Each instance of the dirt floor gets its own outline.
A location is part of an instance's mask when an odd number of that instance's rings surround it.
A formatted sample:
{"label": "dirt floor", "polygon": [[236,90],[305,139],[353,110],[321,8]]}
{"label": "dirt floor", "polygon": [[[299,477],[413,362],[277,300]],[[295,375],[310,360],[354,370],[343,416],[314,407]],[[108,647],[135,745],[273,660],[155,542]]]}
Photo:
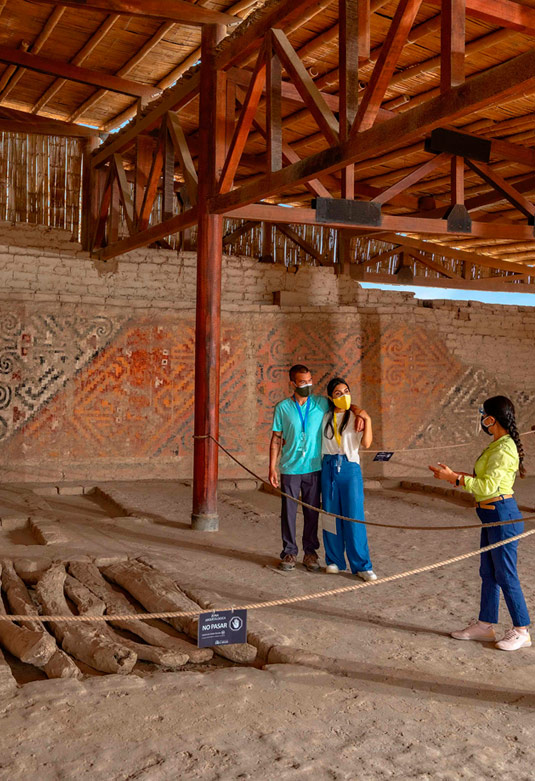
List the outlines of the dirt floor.
{"label": "dirt floor", "polygon": [[[462,643],[449,638],[449,632],[477,616],[479,583],[476,557],[444,569],[343,595],[262,611],[262,619],[287,638],[290,645],[318,655],[311,667],[283,664],[244,668],[215,662],[205,671],[163,672],[156,669],[137,670],[129,676],[87,676],[80,680],[49,681],[20,665],[13,667],[21,687],[0,702],[0,780],[85,779],[115,781],[130,779],[164,780],[181,778],[224,779],[377,779],[533,779],[535,775],[535,647],[514,653],[502,653],[489,644]],[[1,558],[29,557],[50,560],[76,556],[143,555],[176,578],[216,591],[231,605],[311,592],[357,582],[352,576],[308,573],[301,565],[291,574],[276,570],[280,545],[277,497],[258,491],[223,491],[220,497],[220,532],[210,535],[189,529],[190,487],[172,482],[101,483],[99,493],[80,496],[37,496],[19,487],[0,487]],[[373,567],[380,577],[478,548],[479,531],[401,531],[369,529]],[[470,523],[477,517],[472,509],[431,493],[405,491],[394,487],[366,491],[367,518],[408,525]],[[38,544],[22,519],[40,512],[56,519],[61,535],[56,543]],[[529,563],[535,552],[535,536],[521,545],[520,572],[529,606],[535,610],[535,583]],[[519,501],[535,508],[534,479],[520,483]],[[503,606],[500,631],[509,627],[509,617]]]}

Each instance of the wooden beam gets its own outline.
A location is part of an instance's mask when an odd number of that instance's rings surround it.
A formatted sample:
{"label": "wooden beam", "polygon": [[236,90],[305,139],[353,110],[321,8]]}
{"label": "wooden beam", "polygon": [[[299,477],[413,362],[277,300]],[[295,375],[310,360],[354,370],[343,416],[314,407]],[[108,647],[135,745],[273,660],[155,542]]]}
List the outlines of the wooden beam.
{"label": "wooden beam", "polygon": [[462,282],[463,277],[451,271],[440,264],[435,262],[428,258],[419,251],[415,249],[408,249],[408,254],[418,262],[450,279],[456,279]]}
{"label": "wooden beam", "polygon": [[176,23],[192,25],[214,24],[231,25],[241,21],[238,17],[210,10],[183,0],[32,0],[38,3],[66,6],[80,10],[112,12],[117,14],[171,20]]}
{"label": "wooden beam", "polygon": [[281,170],[282,166],[282,109],[281,102],[282,72],[281,63],[273,47],[272,35],[270,33],[266,43],[266,133],[267,155],[267,171]]}
{"label": "wooden beam", "polygon": [[464,190],[464,158],[454,155],[451,159],[451,204],[452,206],[465,204]]}
{"label": "wooden beam", "polygon": [[320,265],[324,265],[325,259],[323,255],[311,244],[288,225],[281,223],[277,223],[276,228],[284,235],[303,250],[306,253],[315,259]]}
{"label": "wooden beam", "polygon": [[[371,234],[375,231],[380,235],[380,240],[385,242],[384,233],[419,233],[444,236],[450,235],[446,221],[441,219],[413,218],[403,215],[382,214],[379,225],[371,227],[369,222],[353,223],[331,220],[319,223],[316,217],[316,210],[302,207],[287,208],[269,204],[252,204],[247,206],[230,209],[225,213],[226,218],[247,219],[270,222],[297,223],[316,225],[346,230],[363,229]],[[487,223],[474,221],[470,233],[457,231],[457,235],[463,235],[515,240],[528,240],[533,238],[533,226],[511,223]],[[393,240],[397,243],[405,242],[405,238],[397,237]]]}
{"label": "wooden beam", "polygon": [[441,91],[444,92],[463,83],[465,76],[465,26],[466,0],[442,0],[441,47],[440,82]]}
{"label": "wooden beam", "polygon": [[135,162],[134,195],[134,210],[137,224],[142,206],[145,191],[150,173],[152,163],[154,143],[152,137],[145,134],[140,134],[136,139]]}
{"label": "wooden beam", "polygon": [[401,237],[394,234],[386,234],[381,237],[382,241],[397,243],[401,242],[408,247],[422,251],[422,252],[478,265],[490,268],[521,273],[525,273],[525,268],[522,266],[513,262],[501,261],[479,253],[470,252],[449,247],[430,241],[425,241],[405,236]]}
{"label": "wooden beam", "polygon": [[272,32],[273,45],[286,71],[292,80],[307,107],[325,136],[330,143],[339,143],[339,124],[333,113],[329,108],[283,31],[275,28]]}
{"label": "wooden beam", "polygon": [[377,156],[403,143],[411,143],[423,137],[434,128],[439,127],[500,101],[512,95],[527,94],[535,90],[535,51],[531,50],[469,79],[463,84],[416,107],[351,139],[347,143],[324,150],[276,172],[261,177],[251,185],[245,185],[215,199],[212,205],[214,210],[224,213],[234,208],[278,193],[287,187],[295,186],[322,175],[338,170],[351,163],[365,160],[372,156]]}
{"label": "wooden beam", "polygon": [[[153,155],[150,173],[148,178],[143,200],[138,219],[138,230],[145,231],[149,223],[150,217],[155,200],[164,160],[165,139],[167,132],[167,127],[164,121],[161,127],[157,145]],[[168,234],[163,233],[162,237]]]}
{"label": "wooden beam", "polygon": [[197,223],[198,216],[197,207],[192,208],[166,221],[150,227],[131,236],[93,252],[93,256],[105,261],[139,248],[147,246],[163,238],[168,235],[172,235],[189,227]]}
{"label": "wooden beam", "polygon": [[99,134],[98,129],[79,125],[58,120],[35,116],[29,113],[1,106],[0,109],[0,130],[7,132],[14,132],[26,134],[32,134],[79,137],[83,138],[92,137],[98,138]]}
{"label": "wooden beam", "polygon": [[246,221],[239,226],[223,237],[223,247],[233,244],[236,240],[246,233],[250,232],[258,223],[255,221]]}
{"label": "wooden beam", "polygon": [[219,186],[220,192],[224,193],[230,190],[253,122],[264,86],[266,75],[266,53],[265,46],[262,46],[257,58],[256,63],[240,114],[223,169]]}
{"label": "wooden beam", "polygon": [[121,153],[134,144],[138,135],[142,133],[147,133],[160,125],[163,117],[168,111],[177,111],[190,103],[197,95],[199,91],[199,74],[197,73],[186,81],[182,82],[163,96],[157,106],[151,111],[115,137],[93,156],[93,166],[103,165],[110,156],[117,152]]}
{"label": "wooden beam", "polygon": [[39,72],[94,86],[103,87],[111,91],[136,97],[144,97],[150,99],[161,92],[157,88],[110,75],[100,71],[91,70],[53,59],[21,51],[17,49],[0,45],[0,61],[13,64]]}
{"label": "wooden beam", "polygon": [[491,186],[516,208],[528,217],[534,217],[535,213],[535,205],[526,198],[499,174],[483,163],[467,160],[468,166],[484,181]]}
{"label": "wooden beam", "polygon": [[396,183],[372,199],[372,203],[384,204],[408,188],[422,179],[427,175],[447,163],[450,159],[451,155],[444,153],[432,158]]}
{"label": "wooden beam", "polygon": [[123,211],[128,230],[131,235],[135,232],[136,227],[135,224],[134,207],[130,193],[130,188],[127,181],[122,159],[120,155],[116,154],[113,158],[116,181],[118,188],[119,197],[123,207]]}
{"label": "wooden beam", "polygon": [[[491,290],[495,291],[499,290],[507,292],[520,292],[535,293],[535,284],[518,286],[518,291],[513,290],[511,285],[506,283],[506,278],[485,278],[474,281],[474,284],[465,280],[460,281],[452,279],[445,280],[438,278],[425,277],[420,275],[415,275],[411,282],[413,286],[452,289],[459,289],[463,290],[468,288],[482,290]],[[395,285],[403,284],[396,276],[382,273],[364,272],[358,281],[379,284]]]}
{"label": "wooden beam", "polygon": [[[70,61],[71,65],[81,66],[85,60],[89,57],[102,41],[121,17],[117,14],[110,14],[104,21],[81,49]],[[58,78],[53,82],[32,107],[31,113],[37,113],[43,109],[47,104],[67,82],[67,79]]]}
{"label": "wooden beam", "polygon": [[[479,19],[497,26],[518,31],[531,36],[535,35],[535,9],[511,0],[466,0],[466,13],[468,17]],[[428,0],[435,5],[442,5],[442,0]]]}
{"label": "wooden beam", "polygon": [[403,47],[406,43],[411,29],[421,4],[422,0],[399,0],[397,8],[373,71],[359,106],[358,112],[352,127],[350,138],[354,138],[359,133],[372,127],[375,121],[384,96]]}
{"label": "wooden beam", "polygon": [[198,178],[186,138],[176,114],[169,112],[167,115],[167,122],[168,128],[180,166],[188,193],[190,203],[194,206],[197,202]]}

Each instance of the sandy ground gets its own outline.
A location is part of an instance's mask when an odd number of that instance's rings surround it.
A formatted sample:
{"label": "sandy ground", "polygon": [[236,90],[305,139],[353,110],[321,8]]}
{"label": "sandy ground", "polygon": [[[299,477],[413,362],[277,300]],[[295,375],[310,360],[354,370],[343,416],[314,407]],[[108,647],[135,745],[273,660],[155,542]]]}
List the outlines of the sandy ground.
{"label": "sandy ground", "polygon": [[[421,779],[532,779],[535,775],[535,647],[507,655],[490,645],[455,642],[447,634],[477,615],[479,586],[477,558],[444,569],[340,596],[262,611],[261,617],[297,647],[321,655],[317,669],[287,665],[270,665],[264,670],[213,665],[208,672],[139,672],[126,678],[115,676],[86,677],[81,681],[33,680],[0,703],[0,779],[240,779],[301,779],[313,774],[320,779],[416,778]],[[55,558],[120,553],[148,556],[175,577],[216,591],[232,604],[307,593],[357,581],[350,576],[307,573],[300,565],[292,574],[275,570],[280,546],[277,498],[260,492],[224,492],[220,498],[220,533],[206,535],[189,529],[190,488],[172,483],[101,484],[102,490],[136,517],[91,496],[40,498],[59,521],[66,542],[39,546],[25,528],[0,529],[1,556]],[[373,565],[380,577],[478,548],[478,530],[422,532],[369,529]],[[366,492],[367,517],[406,525],[468,523],[476,518],[473,510],[430,494],[385,489]],[[529,563],[535,551],[533,536],[521,544],[520,571],[529,605],[535,606],[535,583]],[[28,511],[28,495],[5,486],[0,491],[0,518]],[[520,483],[520,501],[535,506],[535,480]],[[511,624],[503,606],[500,630]]]}

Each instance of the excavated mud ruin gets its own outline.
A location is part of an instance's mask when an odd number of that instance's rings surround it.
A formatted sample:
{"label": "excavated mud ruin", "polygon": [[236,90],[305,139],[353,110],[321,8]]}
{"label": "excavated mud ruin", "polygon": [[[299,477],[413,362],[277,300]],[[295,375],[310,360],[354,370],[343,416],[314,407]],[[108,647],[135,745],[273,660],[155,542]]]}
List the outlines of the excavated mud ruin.
{"label": "excavated mud ruin", "polygon": [[39,621],[41,615],[78,615],[95,616],[207,610],[230,607],[218,595],[185,583],[178,584],[168,575],[155,568],[143,557],[135,559],[102,558],[91,560],[43,561],[27,559],[2,560],[1,565],[1,584],[0,613],[29,616],[27,622],[0,621],[0,645],[6,656],[0,660],[4,675],[11,673],[19,683],[45,676],[49,678],[80,678],[84,675],[142,673],[147,664],[166,670],[208,669],[231,663],[245,665],[265,662],[270,650],[285,641],[256,617],[249,619],[247,644],[202,648],[196,646],[198,619],[194,617],[169,618],[165,621],[135,620],[72,622]]}

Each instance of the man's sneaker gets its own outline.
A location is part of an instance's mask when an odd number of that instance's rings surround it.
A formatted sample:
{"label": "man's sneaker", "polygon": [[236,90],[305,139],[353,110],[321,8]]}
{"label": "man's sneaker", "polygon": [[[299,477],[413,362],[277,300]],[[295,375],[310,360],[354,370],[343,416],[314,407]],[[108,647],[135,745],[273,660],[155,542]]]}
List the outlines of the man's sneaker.
{"label": "man's sneaker", "polygon": [[318,558],[317,554],[314,553],[304,554],[303,560],[303,564],[308,571],[319,571],[320,567]]}
{"label": "man's sneaker", "polygon": [[360,571],[356,573],[359,577],[365,581],[373,581],[377,580],[377,575],[372,571],[374,570],[370,570],[366,571]]}
{"label": "man's sneaker", "polygon": [[280,562],[278,568],[283,571],[290,571],[295,569],[296,562],[297,558],[296,556],[291,554],[287,554]]}
{"label": "man's sneaker", "polygon": [[532,645],[530,635],[528,630],[518,630],[513,628],[506,632],[506,633],[502,639],[496,643],[496,648],[505,651],[511,651],[518,650],[525,647],[529,647]]}
{"label": "man's sneaker", "polygon": [[470,625],[463,629],[452,632],[451,635],[454,639],[463,640],[470,640],[483,642],[490,641],[496,641],[495,631],[493,625],[475,619]]}
{"label": "man's sneaker", "polygon": [[326,573],[331,574],[338,574],[340,571],[337,565],[335,564],[330,564],[326,566],[325,571]]}

